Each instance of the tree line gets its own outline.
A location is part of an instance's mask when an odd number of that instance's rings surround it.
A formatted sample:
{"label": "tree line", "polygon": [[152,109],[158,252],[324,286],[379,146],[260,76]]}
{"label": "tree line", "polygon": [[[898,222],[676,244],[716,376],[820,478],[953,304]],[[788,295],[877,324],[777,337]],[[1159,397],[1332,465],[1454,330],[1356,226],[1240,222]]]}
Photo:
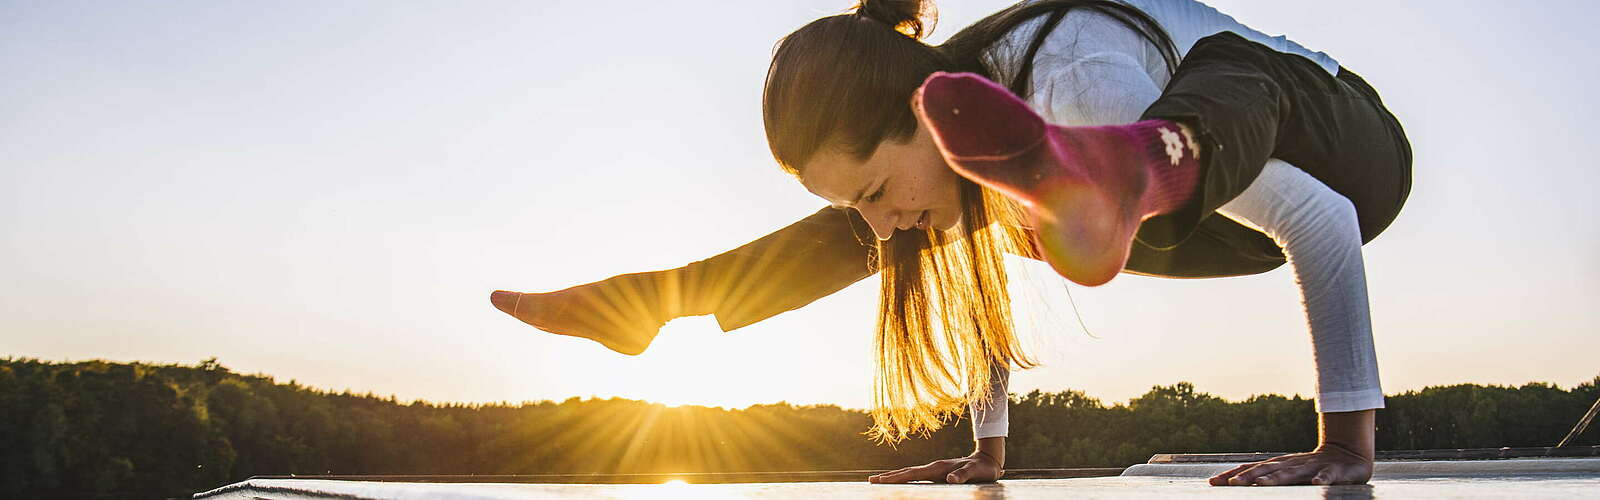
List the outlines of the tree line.
{"label": "tree line", "polygon": [[[318,474],[511,474],[723,472],[891,469],[971,452],[970,424],[961,418],[926,437],[891,446],[876,444],[862,434],[871,422],[866,412],[829,405],[763,404],[740,409],[666,405],[618,398],[491,404],[402,402],[390,397],[318,390],[268,376],[236,374],[213,359],[194,365],[160,365],[99,361],[53,362],[0,357],[0,498],[156,498],[185,496],[257,475]],[[1266,394],[1233,403],[1198,391],[1187,382],[1155,387],[1138,398],[1108,405],[1077,390],[1011,395],[1007,468],[1120,467],[1143,462],[1157,452],[1305,451],[1316,445],[1315,415],[1311,399]],[[1377,419],[1379,450],[1554,445],[1600,395],[1600,377],[1567,390],[1545,382],[1513,387],[1468,384],[1429,388],[1389,396]],[[1600,444],[1600,432],[1590,429],[1576,444]]]}

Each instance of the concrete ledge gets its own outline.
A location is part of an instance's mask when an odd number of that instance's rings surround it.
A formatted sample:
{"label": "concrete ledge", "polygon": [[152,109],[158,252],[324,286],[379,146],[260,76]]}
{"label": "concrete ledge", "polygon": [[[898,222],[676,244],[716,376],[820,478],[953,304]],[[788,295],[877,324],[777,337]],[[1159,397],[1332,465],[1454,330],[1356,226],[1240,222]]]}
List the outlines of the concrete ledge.
{"label": "concrete ledge", "polygon": [[[1412,478],[1431,477],[1454,478],[1494,477],[1577,476],[1591,476],[1600,475],[1600,458],[1526,458],[1518,459],[1452,461],[1378,461],[1375,467],[1374,478]],[[1196,478],[1209,477],[1247,462],[1228,463],[1171,463],[1134,465],[1123,471],[1122,476],[1168,477]]]}
{"label": "concrete ledge", "polygon": [[355,500],[517,500],[526,499],[581,500],[619,499],[660,500],[693,499],[816,500],[894,499],[899,500],[1057,500],[1067,498],[1091,498],[1109,500],[1179,499],[1198,498],[1270,500],[1385,499],[1550,499],[1593,498],[1600,489],[1600,475],[1451,478],[1387,478],[1365,485],[1264,488],[1214,487],[1199,479],[1156,477],[1108,477],[1065,479],[1003,480],[998,483],[958,485],[928,484],[870,484],[859,482],[752,483],[740,484],[572,484],[428,483],[255,479],[197,495],[198,500],[258,500],[265,498],[288,500],[350,499]]}

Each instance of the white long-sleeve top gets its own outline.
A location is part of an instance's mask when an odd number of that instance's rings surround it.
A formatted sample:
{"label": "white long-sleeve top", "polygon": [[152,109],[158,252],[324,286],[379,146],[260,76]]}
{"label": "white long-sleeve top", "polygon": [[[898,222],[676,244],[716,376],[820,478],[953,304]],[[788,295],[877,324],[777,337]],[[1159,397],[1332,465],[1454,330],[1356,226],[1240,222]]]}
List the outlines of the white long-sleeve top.
{"label": "white long-sleeve top", "polygon": [[[1346,412],[1384,407],[1370,325],[1358,220],[1352,202],[1303,171],[1281,160],[1271,159],[1248,189],[1217,212],[1269,236],[1282,248],[1295,274],[1312,337],[1317,376],[1316,407],[1319,412]],[[1132,123],[1158,98],[1170,77],[1164,60],[1154,45],[1108,16],[1080,8],[1067,14],[1049,35],[1036,56],[1030,80],[1031,95],[1025,99],[1050,123],[1069,126],[1087,126]],[[1181,59],[1200,38],[1227,30],[1279,51],[1307,57],[1334,76],[1339,63],[1325,53],[1312,51],[1284,37],[1265,35],[1202,3],[1191,0],[1119,0],[1146,13],[1170,35]],[[990,399],[970,406],[975,439],[1008,435],[1008,370],[1000,368],[992,379]],[[1045,16],[1022,23],[983,54],[999,82],[1011,81]]]}

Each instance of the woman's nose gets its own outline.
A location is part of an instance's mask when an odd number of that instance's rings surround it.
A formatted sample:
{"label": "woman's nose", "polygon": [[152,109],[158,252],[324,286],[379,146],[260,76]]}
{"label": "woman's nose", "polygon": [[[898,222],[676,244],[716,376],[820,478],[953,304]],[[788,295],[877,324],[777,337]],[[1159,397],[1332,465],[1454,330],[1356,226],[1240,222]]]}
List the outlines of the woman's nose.
{"label": "woman's nose", "polygon": [[868,209],[864,210],[858,208],[858,211],[867,222],[872,229],[878,240],[889,240],[896,229],[897,217],[893,211]]}

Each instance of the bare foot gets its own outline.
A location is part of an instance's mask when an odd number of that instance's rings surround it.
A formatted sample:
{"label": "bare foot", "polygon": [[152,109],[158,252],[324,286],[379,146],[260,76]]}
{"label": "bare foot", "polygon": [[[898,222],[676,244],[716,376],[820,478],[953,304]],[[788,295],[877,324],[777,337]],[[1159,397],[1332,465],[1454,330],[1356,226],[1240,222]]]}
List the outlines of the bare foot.
{"label": "bare foot", "polygon": [[1286,455],[1259,462],[1241,465],[1210,478],[1209,483],[1215,486],[1252,486],[1363,484],[1370,480],[1374,466],[1373,460],[1336,445],[1324,445],[1311,452]]}
{"label": "bare foot", "polygon": [[648,347],[664,324],[671,319],[662,306],[660,297],[644,273],[615,277],[601,282],[586,284],[550,293],[523,293],[500,290],[492,293],[490,299],[496,308],[531,326],[550,333],[591,339],[617,352],[629,355],[638,355]]}

